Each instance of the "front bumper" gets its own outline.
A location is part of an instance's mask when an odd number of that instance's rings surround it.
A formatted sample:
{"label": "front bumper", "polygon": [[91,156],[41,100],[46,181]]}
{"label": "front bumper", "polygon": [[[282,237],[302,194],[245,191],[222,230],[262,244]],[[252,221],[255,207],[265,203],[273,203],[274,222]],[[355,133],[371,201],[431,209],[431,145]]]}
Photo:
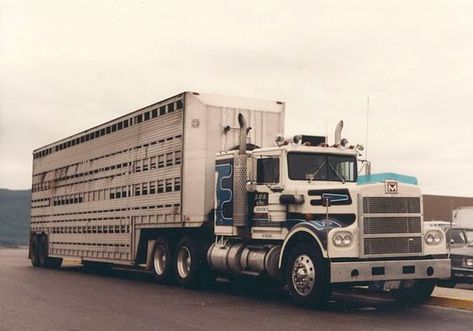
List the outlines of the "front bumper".
{"label": "front bumper", "polygon": [[385,261],[372,261],[330,262],[330,277],[331,283],[342,283],[375,281],[398,280],[431,279],[447,279],[451,277],[451,263],[450,259],[431,259],[427,260],[407,260]]}

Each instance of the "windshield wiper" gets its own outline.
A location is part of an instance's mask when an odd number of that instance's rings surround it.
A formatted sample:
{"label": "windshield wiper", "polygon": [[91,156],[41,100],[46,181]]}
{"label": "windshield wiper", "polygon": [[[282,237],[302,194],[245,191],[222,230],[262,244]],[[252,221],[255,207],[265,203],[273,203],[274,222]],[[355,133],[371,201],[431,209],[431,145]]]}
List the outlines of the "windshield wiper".
{"label": "windshield wiper", "polygon": [[317,169],[313,172],[309,178],[309,183],[311,183],[311,182],[315,177],[324,165],[325,165],[326,161],[323,161]]}
{"label": "windshield wiper", "polygon": [[330,162],[328,164],[329,166],[340,180],[341,180],[344,185],[346,181],[344,177],[337,171]]}

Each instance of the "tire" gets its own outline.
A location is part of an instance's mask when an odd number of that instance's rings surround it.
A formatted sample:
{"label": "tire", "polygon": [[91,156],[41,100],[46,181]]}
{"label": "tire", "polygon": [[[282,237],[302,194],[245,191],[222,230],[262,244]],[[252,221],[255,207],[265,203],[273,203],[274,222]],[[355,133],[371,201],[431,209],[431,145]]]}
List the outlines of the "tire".
{"label": "tire", "polygon": [[427,300],[431,295],[434,289],[436,284],[434,280],[417,280],[412,287],[406,288],[402,288],[398,290],[393,291],[393,295],[396,300],[401,303],[408,304],[419,304]]}
{"label": "tire", "polygon": [[31,249],[30,253],[30,257],[31,263],[33,267],[40,267],[39,254],[40,245],[41,245],[40,241],[40,237],[37,235],[33,235],[30,244]]}
{"label": "tire", "polygon": [[169,283],[172,279],[174,275],[174,260],[170,246],[169,242],[166,237],[158,237],[155,243],[153,251],[152,268],[153,275],[156,281],[161,284]]}
{"label": "tire", "polygon": [[39,240],[40,244],[38,254],[39,261],[40,267],[47,267],[48,257],[48,243],[47,236],[44,234],[43,234],[38,237],[40,238]]}
{"label": "tire", "polygon": [[305,242],[295,245],[289,253],[286,265],[286,277],[290,295],[293,301],[297,304],[302,306],[323,307],[328,301],[331,295],[331,291],[328,279],[328,266],[326,260],[324,260],[320,251],[312,244]]}
{"label": "tire", "polygon": [[202,244],[197,240],[189,238],[183,238],[178,244],[176,252],[176,260],[175,264],[176,268],[176,279],[180,285],[186,288],[198,288],[206,281],[205,277],[207,277],[207,263]]}

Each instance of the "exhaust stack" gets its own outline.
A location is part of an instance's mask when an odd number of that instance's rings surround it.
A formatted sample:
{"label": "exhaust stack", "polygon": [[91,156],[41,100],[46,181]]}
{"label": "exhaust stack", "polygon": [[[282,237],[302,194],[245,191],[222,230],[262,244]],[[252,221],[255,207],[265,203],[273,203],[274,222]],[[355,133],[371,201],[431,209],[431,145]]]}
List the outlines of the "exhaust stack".
{"label": "exhaust stack", "polygon": [[337,125],[335,131],[335,140],[334,144],[339,145],[341,144],[341,134],[343,127],[343,121],[341,120]]}
{"label": "exhaust stack", "polygon": [[[240,126],[239,145],[239,153],[234,156],[234,167],[233,186],[234,190],[233,203],[234,203],[233,210],[233,222],[234,226],[246,228],[248,224],[248,193],[246,188],[247,176],[247,164],[246,147],[247,123],[241,112],[238,116],[238,121]],[[245,232],[243,228],[243,236]]]}
{"label": "exhaust stack", "polygon": [[241,155],[245,155],[246,153],[246,146],[247,128],[247,124],[246,120],[243,115],[240,112],[238,115],[238,121],[240,126],[239,141],[239,154]]}

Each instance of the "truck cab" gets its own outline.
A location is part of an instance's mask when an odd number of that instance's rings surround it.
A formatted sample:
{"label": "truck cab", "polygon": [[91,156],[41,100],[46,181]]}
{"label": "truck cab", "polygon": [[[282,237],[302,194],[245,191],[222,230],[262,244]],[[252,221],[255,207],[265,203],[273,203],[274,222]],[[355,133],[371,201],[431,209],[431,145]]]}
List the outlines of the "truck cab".
{"label": "truck cab", "polygon": [[[295,138],[276,147],[260,148],[245,152],[246,164],[245,189],[242,196],[236,188],[239,180],[235,176],[242,171],[233,167],[235,158],[243,156],[236,151],[229,151],[217,154],[217,168],[228,167],[225,173],[217,171],[217,180],[215,218],[215,235],[222,240],[209,250],[209,262],[218,271],[257,275],[266,273],[287,282],[293,298],[301,303],[312,302],[323,302],[332,287],[361,284],[392,291],[402,300],[422,300],[430,295],[437,279],[450,277],[450,262],[447,256],[445,237],[441,229],[433,228],[424,231],[421,192],[417,186],[397,180],[389,179],[359,184],[358,179],[359,151],[356,147],[338,144],[330,146],[324,142],[314,146]],[[246,208],[246,223],[235,225],[232,221],[230,210]],[[247,201],[246,207],[236,206],[240,200]],[[213,259],[213,254],[219,255],[220,260]],[[225,209],[229,216],[224,220]],[[220,248],[227,251],[218,253]]]}

